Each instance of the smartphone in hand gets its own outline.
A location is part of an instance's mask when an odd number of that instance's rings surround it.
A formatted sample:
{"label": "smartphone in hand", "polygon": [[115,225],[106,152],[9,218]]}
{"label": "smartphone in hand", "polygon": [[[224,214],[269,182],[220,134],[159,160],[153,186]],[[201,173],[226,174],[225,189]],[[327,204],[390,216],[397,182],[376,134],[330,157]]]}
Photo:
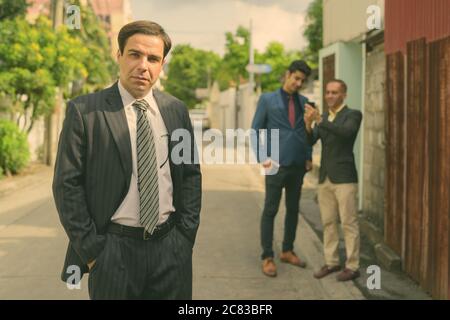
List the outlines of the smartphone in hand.
{"label": "smartphone in hand", "polygon": [[305,103],[313,107],[314,108],[316,108],[315,102],[307,101],[309,102]]}

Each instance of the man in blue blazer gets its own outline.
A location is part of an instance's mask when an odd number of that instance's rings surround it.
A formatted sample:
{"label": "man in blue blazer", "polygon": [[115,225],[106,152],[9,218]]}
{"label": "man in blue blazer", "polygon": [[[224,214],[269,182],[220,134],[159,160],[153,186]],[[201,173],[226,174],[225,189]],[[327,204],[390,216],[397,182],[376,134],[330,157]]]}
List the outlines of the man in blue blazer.
{"label": "man in blue blazer", "polygon": [[[258,161],[262,164],[264,169],[277,173],[266,175],[265,180],[265,202],[261,220],[262,270],[265,275],[273,277],[277,275],[272,244],[273,238],[274,220],[278,210],[283,188],[285,189],[286,209],[284,236],[280,260],[303,268],[307,265],[294,253],[293,248],[298,220],[299,203],[304,174],[312,168],[311,154],[312,149],[307,142],[303,117],[305,106],[308,99],[298,93],[303,83],[311,73],[310,67],[303,60],[298,60],[291,63],[285,75],[285,79],[282,87],[276,91],[263,94],[259,100],[252,124],[252,129],[256,130],[256,150]],[[266,141],[267,155],[261,156],[259,151],[260,147],[259,130],[267,130],[267,137]],[[278,129],[279,139],[273,142],[270,134],[272,129]],[[271,152],[277,147],[279,148],[278,159],[274,159]],[[277,146],[273,145],[276,141]]]}

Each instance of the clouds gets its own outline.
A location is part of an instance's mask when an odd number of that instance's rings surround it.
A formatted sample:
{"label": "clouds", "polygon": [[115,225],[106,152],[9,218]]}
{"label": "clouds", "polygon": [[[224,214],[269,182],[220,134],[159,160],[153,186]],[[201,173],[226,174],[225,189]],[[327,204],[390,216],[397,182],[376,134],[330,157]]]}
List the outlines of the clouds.
{"label": "clouds", "polygon": [[134,19],[146,19],[156,21],[164,27],[171,37],[175,45],[181,43],[189,43],[195,47],[215,51],[223,55],[225,42],[225,32],[230,31],[234,32],[239,24],[248,27],[251,18],[253,22],[254,45],[257,49],[262,51],[270,41],[280,41],[289,49],[301,49],[307,44],[302,35],[303,31],[305,12],[310,0],[283,0],[279,1],[265,0],[198,0],[182,1],[178,0],[156,1],[130,0]]}

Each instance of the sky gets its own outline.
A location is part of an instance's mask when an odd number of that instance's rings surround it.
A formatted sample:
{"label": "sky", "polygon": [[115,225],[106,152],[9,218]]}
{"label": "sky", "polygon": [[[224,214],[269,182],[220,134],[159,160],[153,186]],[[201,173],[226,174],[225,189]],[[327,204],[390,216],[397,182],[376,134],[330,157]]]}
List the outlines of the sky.
{"label": "sky", "polygon": [[131,0],[131,7],[134,20],[151,20],[161,24],[171,38],[174,45],[188,43],[196,48],[214,51],[223,56],[225,49],[225,32],[229,31],[234,33],[239,25],[249,28],[252,19],[253,31],[253,41],[255,49],[263,52],[270,41],[280,41],[288,50],[301,50],[307,45],[307,41],[303,38],[304,24],[307,8],[311,0],[184,0]]}

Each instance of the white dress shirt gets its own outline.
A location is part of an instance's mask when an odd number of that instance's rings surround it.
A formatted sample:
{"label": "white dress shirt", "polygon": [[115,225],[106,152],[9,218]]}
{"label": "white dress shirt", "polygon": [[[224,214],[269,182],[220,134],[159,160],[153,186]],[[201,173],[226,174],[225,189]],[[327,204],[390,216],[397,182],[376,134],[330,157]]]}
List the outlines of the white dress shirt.
{"label": "white dress shirt", "polygon": [[[158,170],[159,210],[159,218],[158,225],[166,221],[171,213],[175,211],[173,204],[173,188],[170,170],[168,145],[169,137],[166,127],[164,123],[153,95],[153,91],[151,90],[144,98],[150,106],[146,113],[153,131],[155,145]],[[137,122],[137,108],[131,105],[137,100],[123,87],[119,80],[118,87],[122,100],[129,129],[132,155],[132,173],[129,190],[123,201],[113,216],[111,221],[118,224],[135,227],[143,227],[140,223],[140,204],[138,187],[137,154],[136,140]]]}

